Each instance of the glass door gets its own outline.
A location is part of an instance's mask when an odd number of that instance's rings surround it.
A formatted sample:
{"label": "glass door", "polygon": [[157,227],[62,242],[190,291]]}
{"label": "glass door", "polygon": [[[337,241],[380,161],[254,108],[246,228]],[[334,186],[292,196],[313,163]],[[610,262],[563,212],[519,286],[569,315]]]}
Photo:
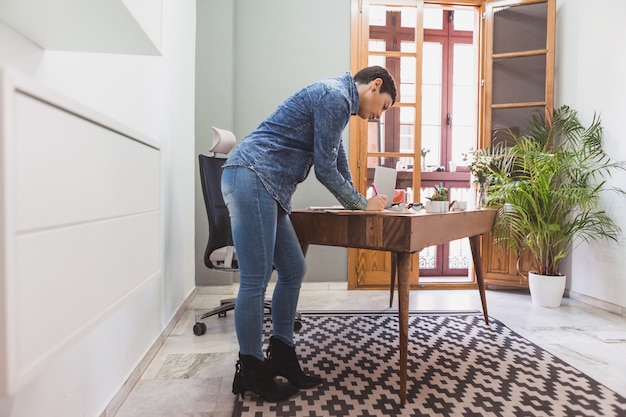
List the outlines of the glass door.
{"label": "glass door", "polygon": [[[534,112],[545,112],[546,116],[551,117],[554,106],[553,94],[554,84],[555,38],[556,5],[554,0],[521,0],[516,1],[495,1],[487,3],[486,14],[486,35],[485,116],[483,136],[483,147],[487,148],[493,144],[506,140],[506,136],[498,133],[503,129],[509,129],[519,135],[525,133],[526,123]],[[517,254],[507,253],[496,245],[492,243],[492,239],[483,239],[483,267],[485,280],[488,284],[528,288],[528,282],[522,274],[530,268],[528,257],[518,258]]]}
{"label": "glass door", "polygon": [[[358,173],[358,183],[361,191],[370,197],[375,168],[381,166],[396,168],[398,172],[394,202],[410,202],[419,201],[419,187],[414,186],[420,182],[420,159],[416,157],[416,149],[419,149],[420,131],[414,127],[421,125],[420,103],[416,99],[421,96],[420,70],[421,64],[418,37],[422,35],[419,30],[423,8],[421,2],[392,2],[380,3],[372,1],[365,1],[358,4],[356,31],[353,36],[359,43],[355,47],[360,53],[358,66],[380,65],[388,69],[396,81],[398,91],[396,103],[384,113],[380,120],[360,121],[351,120],[351,161],[357,160],[357,167],[350,167]],[[389,252],[353,249],[349,251],[349,288],[389,287],[391,266],[391,256]],[[413,259],[413,285],[417,284],[418,256]]]}
{"label": "glass door", "polygon": [[[351,144],[350,152],[353,172],[358,172],[357,184],[366,195],[370,195],[375,166],[396,167],[398,174],[394,202],[425,202],[435,185],[442,185],[449,188],[452,199],[471,201],[470,175],[463,157],[477,146],[479,15],[478,7],[466,6],[425,4],[421,1],[365,1],[353,3],[353,52],[354,71],[366,65],[382,65],[390,71],[398,84],[397,103],[378,120],[350,122]],[[467,271],[472,257],[468,242],[464,239],[424,250],[413,259],[414,281],[417,285],[419,270],[420,286],[427,282],[433,282],[457,284],[474,282]],[[389,253],[364,250],[350,250],[349,255],[349,284],[351,288],[389,286],[391,259]]]}
{"label": "glass door", "polygon": [[[467,165],[466,157],[477,144],[478,77],[479,25],[479,8],[469,6],[449,6],[427,3],[424,7],[423,31],[424,35],[423,44],[421,154],[422,158],[420,192],[421,202],[425,204],[428,197],[432,195],[434,187],[440,185],[448,188],[451,200],[473,201],[470,189],[470,174]],[[467,238],[447,244],[429,248],[420,252],[420,277],[430,277],[425,282],[469,282],[468,268],[471,261],[471,254]]]}

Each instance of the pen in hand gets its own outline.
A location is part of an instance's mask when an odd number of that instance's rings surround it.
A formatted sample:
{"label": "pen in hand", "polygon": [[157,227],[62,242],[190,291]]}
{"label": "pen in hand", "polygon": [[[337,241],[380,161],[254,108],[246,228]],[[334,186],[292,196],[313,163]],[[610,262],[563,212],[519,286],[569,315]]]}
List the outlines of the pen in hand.
{"label": "pen in hand", "polygon": [[367,206],[364,210],[375,211],[380,211],[384,210],[387,197],[384,195],[380,195],[374,183],[372,182],[371,187],[374,194],[370,199],[369,197]]}

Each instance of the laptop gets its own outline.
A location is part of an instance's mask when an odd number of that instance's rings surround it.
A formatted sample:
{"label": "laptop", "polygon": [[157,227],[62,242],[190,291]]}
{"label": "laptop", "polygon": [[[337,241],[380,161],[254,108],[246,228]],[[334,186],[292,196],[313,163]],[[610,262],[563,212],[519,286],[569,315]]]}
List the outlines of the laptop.
{"label": "laptop", "polygon": [[397,173],[396,169],[386,167],[382,166],[375,166],[374,180],[373,182],[379,195],[380,194],[387,196],[385,208],[390,208],[393,202],[394,193],[396,186]]}

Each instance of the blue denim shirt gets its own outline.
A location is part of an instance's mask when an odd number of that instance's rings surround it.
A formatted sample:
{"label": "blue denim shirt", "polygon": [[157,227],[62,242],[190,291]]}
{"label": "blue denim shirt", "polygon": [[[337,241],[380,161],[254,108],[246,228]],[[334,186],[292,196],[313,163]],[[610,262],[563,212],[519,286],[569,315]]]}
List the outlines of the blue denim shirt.
{"label": "blue denim shirt", "polygon": [[349,72],[345,76],[322,80],[309,85],[296,93],[285,101],[264,121],[237,146],[223,166],[243,166],[252,169],[259,177],[268,191],[289,214],[292,208],[292,197],[298,184],[305,180],[314,165],[317,178],[337,199],[345,207],[351,209],[364,209],[367,205],[367,200],[355,189],[349,169],[347,157],[342,142],[342,134],[351,116],[357,113],[359,102],[358,91],[354,80]]}

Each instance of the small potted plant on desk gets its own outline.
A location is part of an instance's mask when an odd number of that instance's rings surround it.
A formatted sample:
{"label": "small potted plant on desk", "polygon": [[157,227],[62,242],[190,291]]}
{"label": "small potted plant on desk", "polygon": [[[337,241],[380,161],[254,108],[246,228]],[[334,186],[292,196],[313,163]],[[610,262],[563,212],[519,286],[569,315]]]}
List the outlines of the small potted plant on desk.
{"label": "small potted plant on desk", "polygon": [[427,213],[440,213],[449,211],[449,198],[448,189],[440,185],[434,186],[434,194],[430,197],[425,197],[429,200],[426,205],[426,209]]}
{"label": "small potted plant on desk", "polygon": [[554,110],[552,120],[548,120],[543,114],[534,115],[530,120],[528,133],[520,136],[508,131],[512,144],[491,149],[494,156],[490,174],[491,182],[488,194],[488,205],[499,208],[494,227],[494,239],[509,249],[513,249],[519,258],[525,252],[529,252],[531,265],[536,269],[528,274],[532,303],[544,307],[559,307],[564,292],[566,277],[560,271],[561,262],[572,252],[576,242],[607,239],[616,241],[621,233],[620,228],[599,205],[601,193],[613,191],[623,195],[623,190],[608,185],[606,179],[616,169],[624,169],[623,163],[612,160],[602,148],[602,129],[599,117],[595,115],[590,127],[584,127],[579,120],[575,111],[566,106]]}

